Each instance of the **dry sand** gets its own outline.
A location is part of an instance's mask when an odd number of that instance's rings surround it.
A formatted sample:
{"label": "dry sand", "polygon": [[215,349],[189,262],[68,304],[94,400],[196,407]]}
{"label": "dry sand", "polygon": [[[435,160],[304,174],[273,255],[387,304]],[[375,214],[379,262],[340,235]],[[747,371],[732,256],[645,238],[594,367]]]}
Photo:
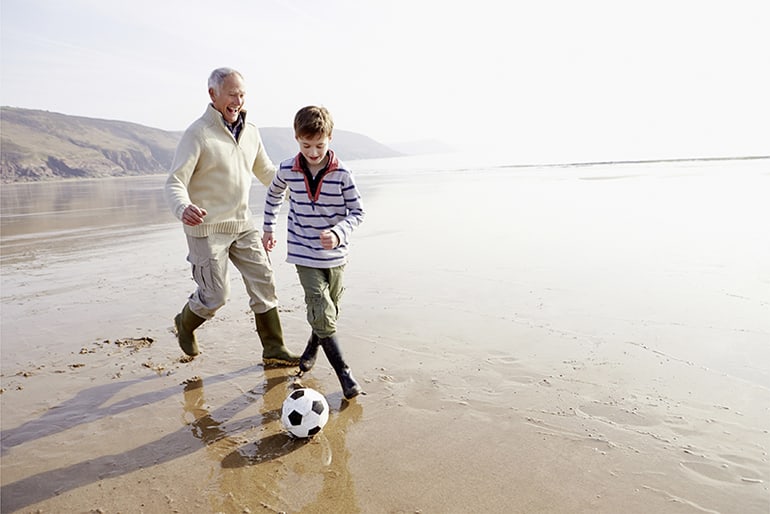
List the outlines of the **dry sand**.
{"label": "dry sand", "polygon": [[[359,177],[367,201],[368,219],[355,235],[339,334],[348,359],[369,394],[347,403],[324,357],[302,383],[326,394],[333,412],[326,428],[310,442],[290,439],[281,428],[278,410],[294,382],[291,370],[264,370],[241,279],[234,271],[232,301],[198,331],[202,355],[184,364],[170,322],[192,288],[181,229],[173,224],[92,231],[85,237],[31,237],[4,245],[2,273],[2,512],[227,512],[332,512],[443,513],[488,512],[769,513],[770,509],[770,247],[768,236],[770,173],[766,161],[532,169],[501,169]],[[300,286],[279,250],[274,256],[286,340],[300,351],[308,334]]]}

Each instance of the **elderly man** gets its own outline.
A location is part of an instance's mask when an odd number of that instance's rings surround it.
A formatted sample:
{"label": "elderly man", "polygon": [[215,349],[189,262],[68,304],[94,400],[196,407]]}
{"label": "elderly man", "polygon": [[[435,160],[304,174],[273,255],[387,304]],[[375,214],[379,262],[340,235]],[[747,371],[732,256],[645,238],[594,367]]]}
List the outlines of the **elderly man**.
{"label": "elderly man", "polygon": [[174,320],[180,347],[190,358],[199,355],[199,349],[194,331],[205,321],[212,318],[229,297],[228,259],[240,271],[255,315],[257,331],[263,346],[262,358],[265,366],[296,366],[300,358],[288,350],[284,344],[272,269],[248,205],[252,177],[256,176],[265,186],[269,185],[275,173],[275,167],[268,157],[256,125],[246,121],[244,80],[240,73],[230,68],[219,68],[210,73],[208,91],[211,101],[203,115],[186,130],[179,143],[165,188],[166,197],[173,214],[182,221],[189,249],[188,259],[197,288]]}

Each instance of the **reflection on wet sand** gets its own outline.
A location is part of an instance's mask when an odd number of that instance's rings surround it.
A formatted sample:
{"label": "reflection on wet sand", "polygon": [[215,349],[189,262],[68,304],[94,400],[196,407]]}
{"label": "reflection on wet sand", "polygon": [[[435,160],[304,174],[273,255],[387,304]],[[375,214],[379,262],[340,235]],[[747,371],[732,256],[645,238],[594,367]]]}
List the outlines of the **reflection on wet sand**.
{"label": "reflection on wet sand", "polygon": [[103,227],[142,227],[153,224],[174,222],[163,197],[162,186],[165,176],[154,176],[75,181],[62,181],[39,183],[24,183],[3,185],[0,212],[2,216],[2,233],[4,239],[35,234],[68,233]]}
{"label": "reflection on wet sand", "polygon": [[[189,443],[189,432],[185,426],[158,439],[125,452],[92,457],[95,447],[89,438],[82,438],[77,456],[86,458],[77,463],[35,474],[3,486],[0,495],[0,512],[11,512],[74,489],[109,478],[120,476],[176,459],[195,451]],[[88,423],[102,422],[125,411],[159,402],[175,392],[178,388],[170,388],[134,396],[106,407],[101,407],[120,391],[139,381],[133,380],[106,386],[98,386],[84,391],[73,399],[47,411],[39,420],[22,425],[19,429],[2,433],[3,449]],[[222,374],[211,377],[210,381],[216,383],[256,369],[250,366],[235,373]],[[134,430],[143,428],[136,424]]]}
{"label": "reflection on wet sand", "polygon": [[[204,394],[204,381],[199,378],[188,381],[184,388],[184,413],[193,419],[189,424],[192,434],[206,445],[207,456],[222,469],[216,476],[217,488],[209,493],[211,509],[224,511],[256,504],[280,510],[287,504],[312,512],[323,512],[332,505],[343,512],[360,512],[356,497],[353,480],[348,467],[349,452],[345,443],[347,427],[361,418],[362,406],[342,399],[337,406],[332,408],[332,415],[325,429],[312,439],[297,439],[281,429],[277,432],[266,427],[280,425],[280,408],[289,390],[300,386],[282,371],[266,370],[264,382],[242,396],[217,409],[214,414],[208,411]],[[232,422],[232,418],[254,401],[257,396],[263,403],[260,415]],[[256,440],[244,442],[238,434],[255,427],[265,434]]]}
{"label": "reflection on wet sand", "polygon": [[[324,431],[312,439],[294,439],[280,427],[280,407],[289,390],[295,386],[293,378],[284,370],[266,370],[260,383],[212,410],[208,407],[204,393],[204,384],[217,385],[261,371],[261,366],[251,366],[234,372],[187,380],[182,387],[182,427],[160,438],[121,453],[92,455],[100,450],[86,437],[80,443],[80,462],[35,474],[2,486],[1,512],[16,511],[71,490],[170,462],[204,449],[211,466],[206,481],[198,484],[202,490],[195,490],[196,506],[205,498],[211,511],[233,511],[256,505],[270,506],[279,511],[290,505],[297,508],[313,505],[323,506],[328,500],[350,512],[358,511],[352,477],[347,467],[349,453],[345,443],[346,428],[361,418],[362,409],[360,405],[342,400],[332,406],[332,416]],[[118,394],[143,383],[144,379],[124,381],[87,390],[36,419],[2,434],[3,451],[84,424],[104,422],[131,410],[162,402],[179,391],[179,386],[132,395],[108,405]],[[258,412],[242,416],[256,405]],[[132,430],[144,430],[143,426],[135,425]],[[191,444],[191,436],[200,444]],[[193,473],[187,479],[195,481]]]}

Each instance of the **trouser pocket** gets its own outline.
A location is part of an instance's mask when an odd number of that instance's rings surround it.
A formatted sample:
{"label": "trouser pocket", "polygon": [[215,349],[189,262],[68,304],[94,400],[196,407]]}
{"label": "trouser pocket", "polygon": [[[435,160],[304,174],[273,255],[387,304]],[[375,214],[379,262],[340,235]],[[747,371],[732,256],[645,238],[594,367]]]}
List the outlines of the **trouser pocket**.
{"label": "trouser pocket", "polygon": [[193,310],[209,318],[226,303],[229,292],[229,287],[226,252],[223,256],[218,254],[207,237],[202,238],[188,237],[189,251],[187,259],[191,266],[192,276],[198,288],[189,299],[192,303],[197,304]]}

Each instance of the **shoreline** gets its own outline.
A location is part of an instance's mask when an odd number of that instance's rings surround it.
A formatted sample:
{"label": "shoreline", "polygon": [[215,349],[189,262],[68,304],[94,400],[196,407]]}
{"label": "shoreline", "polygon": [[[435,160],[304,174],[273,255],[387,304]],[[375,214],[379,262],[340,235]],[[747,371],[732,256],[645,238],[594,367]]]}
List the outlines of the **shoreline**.
{"label": "shoreline", "polygon": [[[746,156],[722,156],[651,158],[600,160],[530,163],[505,164],[491,165],[490,168],[509,168],[513,169],[524,168],[562,168],[643,164],[649,165],[688,162],[718,162],[743,161],[770,160],[770,155],[750,155]],[[99,181],[107,179],[134,179],[144,177],[167,177],[167,172],[130,175],[115,175],[100,177],[64,177],[39,180],[0,182],[5,186],[19,184],[49,184],[88,181]],[[354,165],[357,161],[365,162],[420,158],[430,158],[434,156],[443,157],[462,154],[462,152],[446,152],[448,153],[403,155],[390,157],[358,159],[347,161]],[[458,171],[464,171],[464,167]]]}

